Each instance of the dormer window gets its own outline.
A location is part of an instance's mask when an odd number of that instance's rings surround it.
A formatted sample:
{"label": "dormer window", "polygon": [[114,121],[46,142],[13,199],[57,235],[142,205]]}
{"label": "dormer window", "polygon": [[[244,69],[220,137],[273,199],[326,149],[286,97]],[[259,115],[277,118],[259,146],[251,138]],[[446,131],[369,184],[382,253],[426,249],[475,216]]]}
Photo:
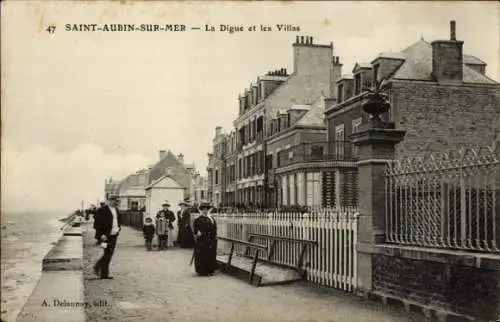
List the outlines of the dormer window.
{"label": "dormer window", "polygon": [[281,118],[280,116],[277,120],[277,125],[278,131],[281,131]]}
{"label": "dormer window", "polygon": [[337,92],[338,99],[338,103],[341,103],[343,101],[344,97],[344,86],[343,84],[339,84],[338,87],[338,94]]}
{"label": "dormer window", "polygon": [[379,64],[375,64],[373,67],[373,81],[374,85],[378,80],[379,72],[379,66],[380,68]]}
{"label": "dormer window", "polygon": [[359,73],[355,75],[355,95],[359,95],[361,92],[361,73]]}
{"label": "dormer window", "polygon": [[291,114],[289,113],[287,113],[287,127],[290,127],[291,125]]}

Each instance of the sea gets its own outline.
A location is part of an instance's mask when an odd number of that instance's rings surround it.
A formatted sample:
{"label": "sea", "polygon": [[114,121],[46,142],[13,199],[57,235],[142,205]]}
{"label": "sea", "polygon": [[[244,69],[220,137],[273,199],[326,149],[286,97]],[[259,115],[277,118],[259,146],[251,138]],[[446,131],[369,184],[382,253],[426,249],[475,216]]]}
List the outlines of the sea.
{"label": "sea", "polygon": [[62,235],[61,227],[65,224],[60,219],[66,218],[69,214],[49,212],[30,212],[28,213],[1,213],[1,220],[1,321],[14,322],[18,314],[28,299],[37,284],[42,272],[42,261],[44,257],[55,243]]}

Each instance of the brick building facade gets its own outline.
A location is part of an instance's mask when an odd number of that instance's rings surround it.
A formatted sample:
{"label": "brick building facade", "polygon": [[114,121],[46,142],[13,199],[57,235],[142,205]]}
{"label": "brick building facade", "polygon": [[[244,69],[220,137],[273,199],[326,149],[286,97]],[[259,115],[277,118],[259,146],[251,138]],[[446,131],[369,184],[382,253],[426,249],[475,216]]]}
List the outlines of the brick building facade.
{"label": "brick building facade", "polygon": [[388,94],[392,107],[382,118],[395,123],[396,128],[407,131],[404,140],[396,146],[396,158],[417,155],[426,152],[449,150],[465,146],[473,146],[491,144],[495,139],[495,125],[500,119],[500,84],[486,76],[486,63],[476,57],[463,53],[463,41],[456,41],[455,24],[452,22],[450,40],[440,40],[429,43],[422,39],[398,53],[381,53],[369,64],[357,64],[353,70],[353,77],[345,77],[338,81],[339,101],[330,103],[325,113],[328,121],[328,136],[331,141],[347,137],[368,120],[368,115],[361,110],[362,97],[364,93],[363,88],[372,87],[375,80],[382,83],[383,91]]}
{"label": "brick building facade", "polygon": [[208,179],[207,200],[212,203],[215,207],[219,207],[223,202],[223,196],[225,192],[225,174],[224,174],[226,158],[225,156],[226,152],[226,142],[227,144],[226,135],[222,131],[222,127],[218,126],[215,130],[215,136],[213,140],[213,151],[208,154],[207,179]]}

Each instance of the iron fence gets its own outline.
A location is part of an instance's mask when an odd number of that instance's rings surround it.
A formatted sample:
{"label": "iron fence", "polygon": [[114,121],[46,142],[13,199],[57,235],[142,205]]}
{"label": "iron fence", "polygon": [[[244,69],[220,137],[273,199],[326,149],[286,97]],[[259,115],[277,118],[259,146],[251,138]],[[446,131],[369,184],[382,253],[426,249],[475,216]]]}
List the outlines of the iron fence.
{"label": "iron fence", "polygon": [[500,164],[498,156],[491,148],[484,147],[476,149],[463,149],[454,153],[436,153],[424,158],[410,158],[389,163],[386,172],[386,242],[432,247],[447,248],[489,252],[499,252],[500,228],[500,215],[499,176]]}

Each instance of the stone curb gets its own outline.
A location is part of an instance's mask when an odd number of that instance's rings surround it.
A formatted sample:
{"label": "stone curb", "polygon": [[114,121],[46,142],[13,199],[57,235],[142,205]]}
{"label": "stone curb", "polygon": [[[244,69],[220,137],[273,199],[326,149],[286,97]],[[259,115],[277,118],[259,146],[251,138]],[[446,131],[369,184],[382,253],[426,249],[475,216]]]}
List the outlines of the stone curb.
{"label": "stone curb", "polygon": [[42,274],[32,293],[18,315],[16,321],[20,322],[37,321],[69,321],[82,322],[86,321],[85,312],[84,283],[83,276],[83,244],[82,227],[72,227],[64,232],[60,238],[43,259],[42,264]]}

